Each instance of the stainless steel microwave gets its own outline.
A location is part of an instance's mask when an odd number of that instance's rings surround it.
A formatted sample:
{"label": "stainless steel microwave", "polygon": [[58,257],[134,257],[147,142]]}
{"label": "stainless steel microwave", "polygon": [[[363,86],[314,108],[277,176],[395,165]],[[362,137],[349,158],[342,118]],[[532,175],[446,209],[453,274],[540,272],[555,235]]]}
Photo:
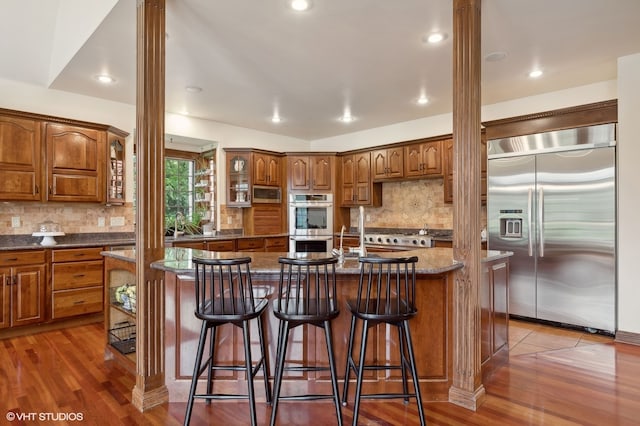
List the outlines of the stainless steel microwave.
{"label": "stainless steel microwave", "polygon": [[252,203],[272,203],[281,204],[281,188],[279,187],[264,186],[254,185],[252,188],[253,192]]}

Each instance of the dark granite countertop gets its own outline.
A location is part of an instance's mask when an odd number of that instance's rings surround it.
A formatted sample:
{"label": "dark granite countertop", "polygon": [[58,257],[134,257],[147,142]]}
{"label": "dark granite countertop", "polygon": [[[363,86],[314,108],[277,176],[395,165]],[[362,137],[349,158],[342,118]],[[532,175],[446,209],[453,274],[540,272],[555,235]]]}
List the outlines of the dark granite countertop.
{"label": "dark granite countertop", "polygon": [[[165,248],[165,258],[152,263],[152,268],[179,274],[193,274],[193,257],[210,258],[232,258],[246,256],[252,257],[251,272],[266,274],[279,273],[277,258],[282,255],[295,256],[296,254],[288,253],[240,252],[215,252],[183,248]],[[430,248],[401,252],[403,256],[418,256],[419,260],[416,266],[416,272],[422,274],[438,274],[461,268],[463,264],[453,259],[452,248]],[[359,264],[356,257],[347,257],[337,268],[337,273],[359,273]],[[103,255],[130,262],[135,262],[135,250],[115,250],[102,252]],[[510,257],[513,253],[498,251],[482,251],[483,262],[487,262]],[[398,256],[399,252],[393,253],[376,253],[372,255],[383,257]],[[296,255],[300,256],[326,256],[326,254],[309,253]]]}
{"label": "dark granite countertop", "polygon": [[[128,246],[135,245],[135,233],[78,233],[55,237],[56,245],[50,246],[41,246],[42,237],[35,237],[29,234],[15,235],[0,235],[0,251],[13,250],[22,250],[52,248],[98,247],[101,246]],[[177,237],[165,237],[165,243],[168,244],[178,241],[206,241],[234,239],[289,236],[285,233],[265,236],[247,236],[237,233],[218,233],[214,236],[196,235],[185,235]]]}

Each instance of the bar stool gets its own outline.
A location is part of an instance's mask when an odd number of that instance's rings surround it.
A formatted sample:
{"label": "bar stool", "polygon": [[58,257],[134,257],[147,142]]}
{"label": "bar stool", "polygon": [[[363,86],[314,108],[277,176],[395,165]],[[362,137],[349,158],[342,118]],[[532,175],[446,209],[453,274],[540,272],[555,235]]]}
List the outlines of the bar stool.
{"label": "bar stool", "polygon": [[[342,426],[342,418],[333,348],[331,323],[339,314],[336,295],[335,265],[339,260],[329,255],[318,253],[307,253],[298,258],[280,257],[279,262],[281,266],[277,297],[273,302],[273,312],[279,323],[273,402],[270,425],[275,424],[279,400],[306,400],[329,399],[334,400],[338,424]],[[320,366],[310,365],[285,366],[290,329],[306,324],[322,328],[325,334],[328,356],[329,368]],[[280,395],[283,373],[290,370],[297,371],[330,371],[332,390],[332,394]]]}
{"label": "bar stool", "polygon": [[[353,413],[353,425],[357,425],[361,398],[404,398],[407,403],[410,397],[416,397],[421,425],[425,425],[425,421],[413,348],[408,321],[416,315],[415,298],[415,264],[418,260],[417,256],[388,258],[371,256],[359,258],[361,266],[357,298],[347,300],[347,305],[352,315],[347,355],[347,360],[342,403],[346,406],[350,374],[352,369],[356,375],[356,389]],[[397,327],[399,336],[400,365],[365,364],[365,357],[369,327],[374,327],[378,324],[387,324]],[[401,370],[403,393],[384,393],[362,394],[363,374],[365,370]],[[357,320],[362,320],[362,326],[358,363],[353,358],[355,328]],[[407,378],[407,367],[411,372],[415,392],[409,393]]]}
{"label": "bar stool", "polygon": [[[226,259],[208,259],[194,258],[195,272],[195,316],[202,320],[202,324],[185,418],[184,425],[189,425],[195,397],[205,399],[208,405],[214,399],[249,399],[251,425],[257,425],[253,379],[261,367],[263,371],[267,404],[271,402],[271,391],[268,376],[269,368],[262,319],[268,305],[268,299],[254,297],[249,265],[251,261],[249,257]],[[216,329],[226,324],[230,324],[242,328],[245,357],[245,365],[215,365]],[[213,393],[213,373],[217,370],[245,371],[248,387],[248,393],[244,395]],[[260,358],[254,363],[252,362],[250,332],[250,320],[257,320],[260,345]],[[206,393],[196,394],[198,379],[206,370],[207,376],[207,384]],[[209,356],[203,364],[202,360],[208,334],[209,336]]]}

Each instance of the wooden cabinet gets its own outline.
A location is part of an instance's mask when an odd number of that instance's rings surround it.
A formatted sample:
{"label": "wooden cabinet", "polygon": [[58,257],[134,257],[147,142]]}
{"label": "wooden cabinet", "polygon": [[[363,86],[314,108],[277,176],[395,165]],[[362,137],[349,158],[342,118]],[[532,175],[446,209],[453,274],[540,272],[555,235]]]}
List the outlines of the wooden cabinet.
{"label": "wooden cabinet", "polygon": [[333,173],[335,156],[331,155],[290,155],[288,159],[289,190],[294,191],[300,190],[309,191],[331,191],[333,187]]}
{"label": "wooden cabinet", "polygon": [[[453,188],[454,162],[453,139],[443,141],[443,156],[445,161],[444,174],[444,199],[445,203],[453,203]],[[481,200],[482,204],[486,204],[487,196],[487,144],[486,135],[483,131],[481,135]]]}
{"label": "wooden cabinet", "polygon": [[241,252],[242,251],[264,251],[265,243],[265,238],[241,238],[237,240],[236,245],[237,251]]}
{"label": "wooden cabinet", "polygon": [[374,185],[371,177],[370,156],[370,152],[361,152],[363,153],[347,154],[340,156],[340,176],[341,180],[340,203],[341,207],[349,207],[363,205],[380,206],[382,195],[380,183]]}
{"label": "wooden cabinet", "polygon": [[171,244],[172,247],[189,248],[201,250],[203,250],[206,248],[206,244],[204,240],[202,239],[193,239],[195,240],[191,240],[173,241]]}
{"label": "wooden cabinet", "polygon": [[46,264],[45,250],[26,250],[24,251],[8,251],[0,253],[0,328],[16,327],[45,321]]}
{"label": "wooden cabinet", "polygon": [[227,165],[227,205],[233,207],[249,207],[251,204],[250,200],[251,182],[250,165],[251,157],[250,152],[244,152],[226,151]]}
{"label": "wooden cabinet", "polygon": [[442,176],[443,172],[442,161],[442,151],[443,141],[430,141],[428,142],[422,142],[412,143],[404,147],[404,159],[405,177],[435,177]]}
{"label": "wooden cabinet", "polygon": [[253,177],[253,184],[257,185],[280,186],[282,181],[281,175],[282,171],[280,157],[274,155],[258,152],[252,153]]}
{"label": "wooden cabinet", "polygon": [[103,312],[103,259],[101,253],[103,247],[85,248],[52,250],[51,284],[52,306],[51,318],[57,319],[99,312]]}
{"label": "wooden cabinet", "polygon": [[404,163],[403,165],[404,152],[403,147],[394,147],[396,148],[391,148],[376,150],[372,151],[371,155],[372,167],[372,173],[374,181],[375,180],[397,178],[402,178],[404,175]]}
{"label": "wooden cabinet", "polygon": [[105,171],[106,133],[99,130],[55,123],[47,123],[46,128],[45,140],[47,156],[47,200],[55,201],[105,202]]}
{"label": "wooden cabinet", "polygon": [[42,200],[41,185],[41,171],[42,167],[41,156],[41,124],[35,120],[18,118],[0,115],[0,200],[31,200],[38,201]]}
{"label": "wooden cabinet", "polygon": [[271,235],[283,233],[286,225],[286,220],[284,216],[283,208],[281,204],[255,204],[251,207],[243,210],[243,215],[244,235]]}
{"label": "wooden cabinet", "polygon": [[265,244],[264,246],[265,252],[288,252],[288,236],[279,236],[277,237],[271,237],[265,238]]}
{"label": "wooden cabinet", "polygon": [[218,240],[206,241],[205,244],[206,245],[205,250],[211,251],[226,252],[235,251],[235,240],[231,239],[225,240]]}
{"label": "wooden cabinet", "polygon": [[282,181],[282,172],[281,155],[246,149],[235,149],[231,150],[225,150],[226,154],[227,182],[227,205],[233,207],[250,207],[252,204],[252,186],[256,185],[277,187],[280,188]]}
{"label": "wooden cabinet", "polygon": [[444,203],[453,203],[453,186],[454,164],[453,141],[454,140],[450,139],[443,142],[443,156],[445,161],[444,174]]}
{"label": "wooden cabinet", "polygon": [[125,202],[125,171],[126,167],[125,154],[125,143],[126,133],[111,131],[107,133],[107,148],[108,150],[107,155],[108,163],[107,161],[106,194],[106,201],[107,205],[123,205]]}
{"label": "wooden cabinet", "polygon": [[481,360],[483,364],[483,375],[498,366],[506,357],[508,353],[508,292],[509,262],[502,259],[493,261],[481,263],[481,281],[480,296],[481,318]]}
{"label": "wooden cabinet", "polygon": [[113,127],[92,123],[88,123],[19,111],[0,109],[0,200],[34,201],[95,202],[111,204],[124,204],[125,155],[124,144],[127,133]]}

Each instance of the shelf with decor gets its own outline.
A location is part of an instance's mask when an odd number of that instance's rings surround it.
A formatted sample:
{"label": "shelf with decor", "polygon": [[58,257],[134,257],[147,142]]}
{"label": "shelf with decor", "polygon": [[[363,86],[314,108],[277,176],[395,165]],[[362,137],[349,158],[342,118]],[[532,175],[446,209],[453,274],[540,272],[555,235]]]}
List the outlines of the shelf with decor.
{"label": "shelf with decor", "polygon": [[201,222],[215,222],[216,200],[215,192],[216,178],[216,165],[215,150],[211,150],[202,153],[197,157],[195,162],[194,183],[194,213],[195,217],[199,218]]}

